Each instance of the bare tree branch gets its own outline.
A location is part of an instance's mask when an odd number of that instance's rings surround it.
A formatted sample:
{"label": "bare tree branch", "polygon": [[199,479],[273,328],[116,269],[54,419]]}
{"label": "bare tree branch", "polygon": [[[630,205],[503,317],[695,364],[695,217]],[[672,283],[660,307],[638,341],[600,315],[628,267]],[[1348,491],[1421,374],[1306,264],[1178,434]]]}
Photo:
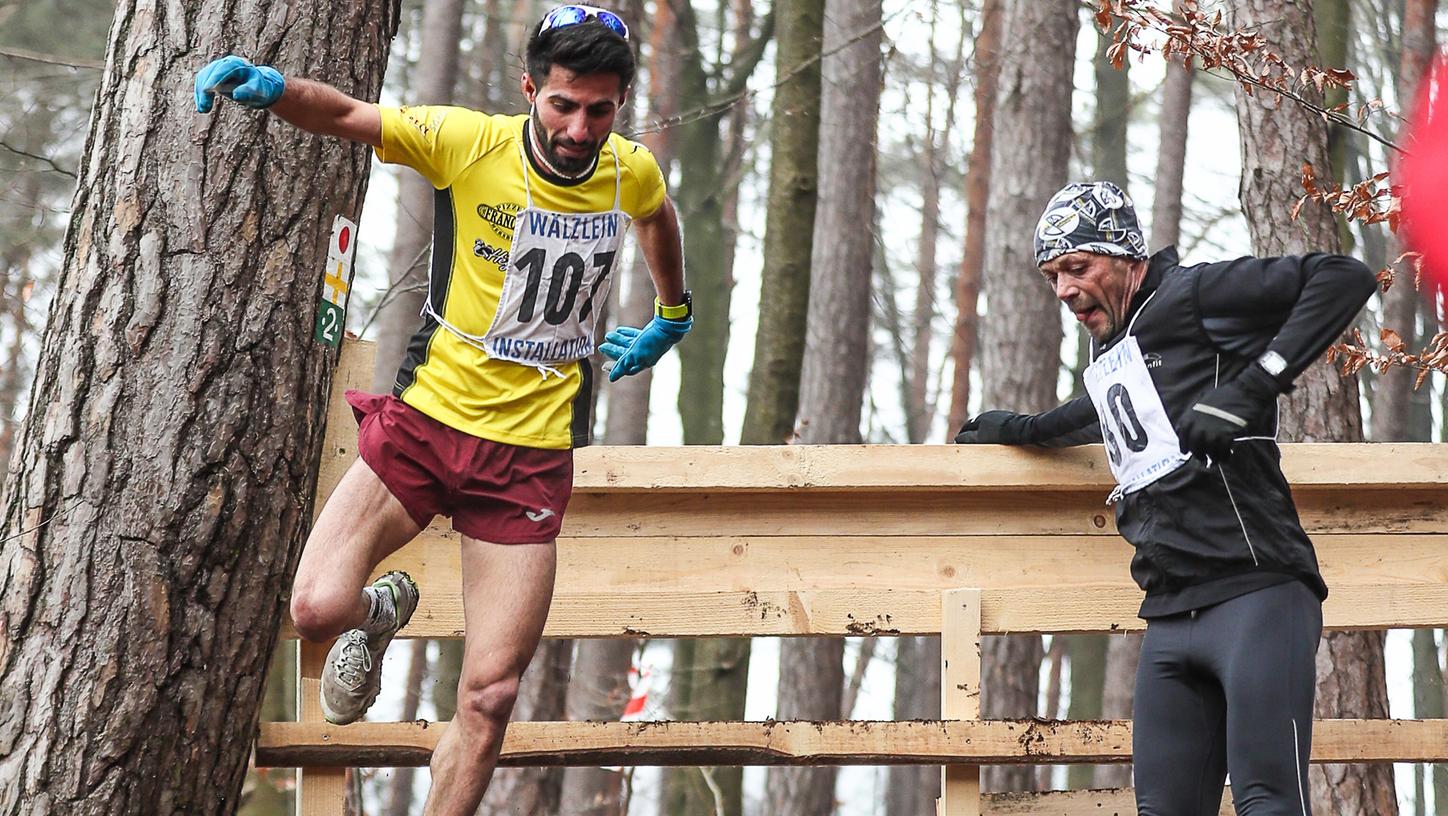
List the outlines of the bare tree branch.
{"label": "bare tree branch", "polygon": [[78,68],[98,70],[104,67],[104,63],[95,61],[67,59],[32,51],[7,47],[0,47],[0,56],[47,64]]}

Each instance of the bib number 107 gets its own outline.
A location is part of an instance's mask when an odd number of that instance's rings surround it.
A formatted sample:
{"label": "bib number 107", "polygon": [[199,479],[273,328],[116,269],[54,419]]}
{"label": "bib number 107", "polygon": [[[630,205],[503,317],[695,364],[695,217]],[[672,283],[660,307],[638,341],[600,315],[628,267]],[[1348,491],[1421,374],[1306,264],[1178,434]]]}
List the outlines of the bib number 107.
{"label": "bib number 107", "polygon": [[1122,462],[1123,453],[1121,449],[1123,443],[1131,452],[1141,452],[1148,447],[1148,439],[1145,428],[1138,417],[1127,389],[1120,382],[1110,386],[1106,395],[1107,416],[1101,418],[1101,425],[1108,453],[1113,465],[1118,465]]}
{"label": "bib number 107", "polygon": [[[586,266],[584,258],[573,252],[564,252],[553,264],[541,310],[542,318],[547,324],[556,326],[567,322],[572,314],[585,278]],[[515,263],[517,269],[526,274],[526,281],[518,313],[518,323],[531,323],[538,314],[539,296],[546,264],[546,250],[542,247],[535,247],[522,255]],[[593,311],[595,296],[609,275],[617,252],[601,252],[594,254],[592,261],[595,271],[586,296],[577,316],[579,322],[586,321]]]}

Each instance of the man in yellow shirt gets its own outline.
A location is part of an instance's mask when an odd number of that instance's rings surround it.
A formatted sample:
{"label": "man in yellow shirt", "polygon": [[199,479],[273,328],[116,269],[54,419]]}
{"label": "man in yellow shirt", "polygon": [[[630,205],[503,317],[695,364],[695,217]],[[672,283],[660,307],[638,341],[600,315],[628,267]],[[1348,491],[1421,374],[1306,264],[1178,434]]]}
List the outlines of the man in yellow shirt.
{"label": "man in yellow shirt", "polygon": [[493,116],[456,107],[383,107],[353,99],[322,83],[290,77],[231,55],[210,63],[196,76],[197,111],[209,112],[217,95],[272,112],[299,128],[373,145],[382,161],[411,166],[437,189],[433,254],[423,327],[412,339],[391,395],[347,394],[359,419],[359,457],[326,503],[304,549],[290,602],[296,631],[312,641],[337,637],[323,672],[322,707],[329,721],[346,724],[361,718],[378,693],[383,652],[417,607],[418,590],[407,575],[395,571],[364,587],[376,565],[418,534],[437,515],[448,515],[462,536],[462,581],[467,633],[456,715],[434,752],[427,814],[473,814],[487,787],[522,675],[538,644],[550,604],[556,564],[555,544],[572,487],[572,447],[587,443],[594,328],[631,223],[657,289],[656,316],[643,328],[619,327],[598,350],[614,360],[611,381],[654,365],[692,326],[692,306],[684,286],[679,225],[658,164],[644,147],[610,132],[636,70],[627,27],[616,14],[593,6],[569,5],[552,9],[531,32],[521,87],[533,110],[525,116]]}

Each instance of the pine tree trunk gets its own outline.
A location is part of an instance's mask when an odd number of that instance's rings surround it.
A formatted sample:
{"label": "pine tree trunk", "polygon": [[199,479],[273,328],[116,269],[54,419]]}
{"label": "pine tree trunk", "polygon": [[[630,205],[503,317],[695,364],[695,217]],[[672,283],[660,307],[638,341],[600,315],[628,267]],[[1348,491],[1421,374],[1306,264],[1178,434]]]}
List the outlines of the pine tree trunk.
{"label": "pine tree trunk", "polygon": [[758,328],[741,440],[745,444],[782,444],[793,436],[799,400],[801,363],[805,342],[804,328],[808,309],[812,242],[819,180],[817,163],[821,120],[821,79],[820,62],[825,0],[780,0],[776,63],[779,76],[789,78],[776,88],[772,106],[770,178]]}
{"label": "pine tree trunk", "polygon": [[[627,678],[638,642],[632,639],[579,640],[573,680],[568,689],[567,718],[572,721],[619,721],[632,694]],[[564,770],[562,793],[558,812],[567,816],[623,816],[623,775],[617,771],[601,768],[573,767]]]}
{"label": "pine tree trunk", "polygon": [[[861,410],[868,368],[873,231],[861,227],[874,223],[875,139],[882,85],[880,0],[829,0],[824,12],[822,76],[824,92],[818,110],[819,120],[832,123],[820,136],[817,148],[821,166],[827,163],[834,169],[819,179],[819,203],[812,229],[807,334],[798,381],[801,442],[809,444],[860,443]],[[843,638],[786,638],[781,641],[777,717],[781,719],[837,720],[843,716]],[[827,816],[834,811],[835,767],[771,768],[767,777],[767,812],[781,816]]]}
{"label": "pine tree trunk", "polygon": [[[426,297],[427,274],[432,236],[435,190],[420,174],[404,168],[400,174],[397,207],[397,219],[389,265],[390,287],[376,317],[378,331],[372,392],[391,393],[398,370],[405,356],[408,343],[421,324],[420,310]],[[452,104],[458,71],[464,0],[433,0],[425,5],[422,23],[420,55],[412,76],[406,104],[419,105]]]}
{"label": "pine tree trunk", "polygon": [[[1183,183],[1194,71],[1184,63],[1173,60],[1167,64],[1159,121],[1159,143],[1152,212],[1150,248],[1153,252],[1179,243],[1182,212]],[[1177,0],[1174,7],[1180,12],[1182,0]]]}
{"label": "pine tree trunk", "polygon": [[[404,722],[416,720],[420,706],[423,682],[429,671],[428,651],[430,642],[422,639],[408,641],[409,665],[399,721]],[[406,816],[411,811],[413,795],[413,785],[416,774],[413,767],[391,769],[391,778],[387,786],[386,811],[387,816]]]}
{"label": "pine tree trunk", "polygon": [[236,811],[289,578],[310,520],[334,352],[312,338],[332,217],[360,213],[371,153],[364,147],[313,137],[226,102],[208,118],[196,115],[187,89],[206,58],[226,51],[216,19],[257,21],[250,53],[291,73],[329,78],[351,95],[375,100],[398,15],[397,2],[244,2],[154,6],[122,2],[117,12],[51,313],[13,479],[7,483],[1,577],[7,600],[0,613],[0,814],[228,814]]}
{"label": "pine tree trunk", "polygon": [[[924,637],[898,638],[895,669],[894,716],[895,720],[940,719],[940,642],[938,636]],[[912,766],[896,765],[889,768],[885,805],[885,816],[936,816],[936,799],[940,796],[940,768],[936,766]]]}
{"label": "pine tree trunk", "polygon": [[[1072,138],[1070,108],[1079,5],[1071,0],[1012,0],[1006,5],[1003,32],[1032,32],[1033,47],[1002,50],[995,116],[995,138],[1012,149],[993,152],[986,246],[985,283],[991,318],[984,323],[980,354],[984,406],[1038,412],[1055,405],[1061,326],[1059,307],[1048,287],[1042,284],[1030,248],[1036,220],[1051,195],[1065,183]],[[1026,717],[1035,713],[1042,644],[1039,636],[987,637],[983,645],[982,715],[987,718]],[[989,790],[1030,790],[1034,779],[1029,767],[987,768],[982,785]]]}
{"label": "pine tree trunk", "polygon": [[998,91],[1000,39],[1004,13],[1003,0],[983,0],[974,47],[976,73],[974,133],[971,152],[967,161],[965,191],[968,212],[961,268],[954,291],[957,311],[950,350],[954,370],[946,438],[951,438],[966,420],[969,409],[970,378],[977,346],[978,316],[978,299],[985,255],[985,234],[991,186],[991,173],[996,97]]}
{"label": "pine tree trunk", "polygon": [[[1294,222],[1288,211],[1300,193],[1299,167],[1305,161],[1320,169],[1330,167],[1327,128],[1321,119],[1291,102],[1247,96],[1238,88],[1237,99],[1243,163],[1241,199],[1256,255],[1267,256],[1339,250],[1339,236],[1331,213],[1322,207],[1306,206]],[[1316,713],[1319,717],[1387,717],[1381,632],[1326,634],[1318,651],[1318,687]],[[1317,362],[1299,379],[1296,391],[1282,400],[1282,441],[1360,441],[1363,437],[1356,379],[1342,377],[1323,361]],[[1345,816],[1395,816],[1397,810],[1391,765],[1376,765],[1317,765],[1310,770],[1314,810]],[[1232,25],[1259,26],[1289,66],[1308,65],[1314,61],[1314,23],[1310,3],[1287,0],[1246,0],[1231,9]]]}
{"label": "pine tree trunk", "polygon": [[[1106,719],[1130,719],[1132,714],[1135,679],[1141,648],[1141,636],[1138,632],[1110,637],[1107,649],[1105,684],[1101,716]],[[1116,788],[1129,786],[1132,781],[1132,765],[1128,763],[1096,765],[1093,783],[1096,788]]]}

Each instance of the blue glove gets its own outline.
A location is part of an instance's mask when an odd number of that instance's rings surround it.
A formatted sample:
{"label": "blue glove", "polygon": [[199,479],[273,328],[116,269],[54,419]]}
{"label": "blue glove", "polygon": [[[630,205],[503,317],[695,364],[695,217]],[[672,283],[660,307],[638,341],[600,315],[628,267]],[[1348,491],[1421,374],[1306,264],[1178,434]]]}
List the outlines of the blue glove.
{"label": "blue glove", "polygon": [[281,97],[285,88],[284,77],[276,70],[268,66],[256,66],[245,59],[237,56],[226,56],[211,62],[197,73],[195,85],[195,100],[198,113],[209,113],[213,107],[215,95],[219,93],[245,106],[258,109],[268,107]]}
{"label": "blue glove", "polygon": [[615,382],[624,376],[635,374],[656,364],[666,352],[681,340],[692,328],[692,318],[673,320],[655,316],[643,329],[621,326],[608,333],[599,351],[611,359],[616,361],[609,373],[609,382]]}

